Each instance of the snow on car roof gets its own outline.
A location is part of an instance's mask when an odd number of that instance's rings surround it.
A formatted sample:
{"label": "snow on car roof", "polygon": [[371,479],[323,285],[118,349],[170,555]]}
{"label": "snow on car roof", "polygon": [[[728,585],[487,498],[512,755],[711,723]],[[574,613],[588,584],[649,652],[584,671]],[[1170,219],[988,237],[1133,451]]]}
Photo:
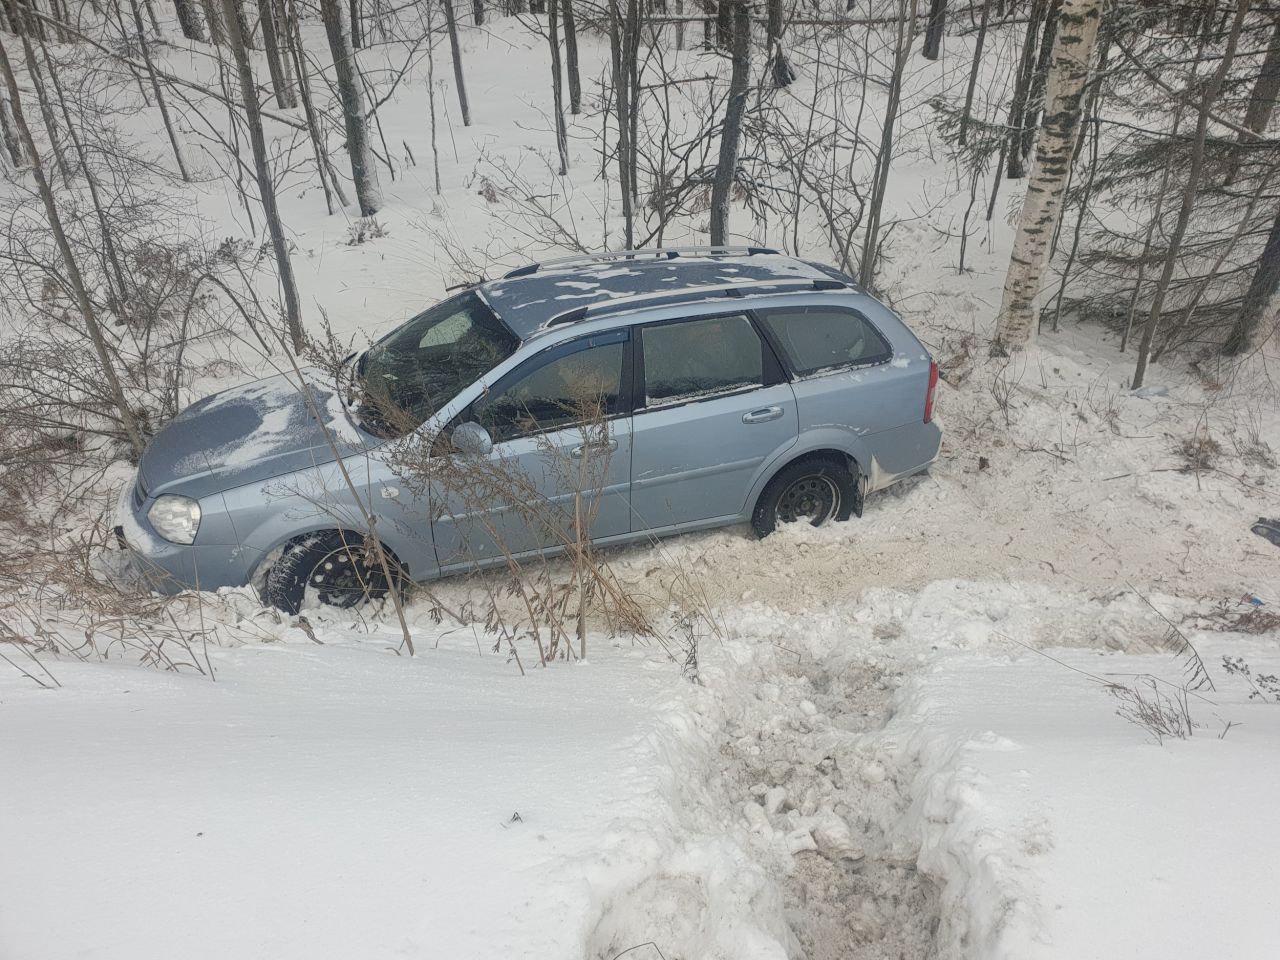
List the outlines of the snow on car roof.
{"label": "snow on car roof", "polygon": [[669,288],[675,298],[699,299],[698,288],[744,284],[764,284],[780,280],[839,280],[847,283],[849,279],[832,268],[779,254],[656,257],[652,256],[548,266],[532,273],[482,283],[479,289],[498,315],[522,340],[532,336],[556,316],[581,307],[628,299],[635,296],[660,294]]}

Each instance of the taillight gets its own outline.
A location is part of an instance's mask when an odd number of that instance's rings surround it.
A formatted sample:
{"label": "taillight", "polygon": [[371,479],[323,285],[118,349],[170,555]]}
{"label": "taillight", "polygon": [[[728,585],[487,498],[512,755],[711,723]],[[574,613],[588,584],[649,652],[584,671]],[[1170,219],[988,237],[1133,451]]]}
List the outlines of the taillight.
{"label": "taillight", "polygon": [[930,423],[932,419],[935,396],[939,377],[939,370],[936,360],[931,360],[929,375],[928,387],[925,400],[923,422]]}

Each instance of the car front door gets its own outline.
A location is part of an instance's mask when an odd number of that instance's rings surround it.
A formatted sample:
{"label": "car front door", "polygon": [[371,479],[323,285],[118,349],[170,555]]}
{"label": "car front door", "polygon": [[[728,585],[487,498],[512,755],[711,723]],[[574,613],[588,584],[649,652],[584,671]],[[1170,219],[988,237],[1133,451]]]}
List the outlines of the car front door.
{"label": "car front door", "polygon": [[631,380],[630,331],[625,328],[580,338],[549,348],[524,362],[467,409],[456,421],[482,425],[494,444],[491,451],[483,455],[448,453],[448,462],[435,472],[431,487],[432,527],[438,562],[443,572],[563,547],[575,541],[580,529],[596,539],[626,534],[630,529],[629,489],[631,452],[630,391]]}
{"label": "car front door", "polygon": [[796,399],[774,354],[746,315],[740,313],[661,322],[643,326],[638,332],[633,423],[631,500],[633,531],[663,531],[689,525],[709,525],[741,515],[748,509],[746,498],[762,463],[797,442],[798,420]]}

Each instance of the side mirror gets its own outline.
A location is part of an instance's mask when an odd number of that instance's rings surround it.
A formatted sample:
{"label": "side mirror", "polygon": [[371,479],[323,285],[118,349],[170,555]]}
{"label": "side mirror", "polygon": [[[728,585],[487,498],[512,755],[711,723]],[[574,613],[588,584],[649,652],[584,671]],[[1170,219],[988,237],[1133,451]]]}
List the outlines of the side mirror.
{"label": "side mirror", "polygon": [[470,420],[459,425],[453,430],[450,440],[452,448],[456,451],[466,455],[483,456],[489,454],[493,447],[493,441],[487,430],[480,424]]}

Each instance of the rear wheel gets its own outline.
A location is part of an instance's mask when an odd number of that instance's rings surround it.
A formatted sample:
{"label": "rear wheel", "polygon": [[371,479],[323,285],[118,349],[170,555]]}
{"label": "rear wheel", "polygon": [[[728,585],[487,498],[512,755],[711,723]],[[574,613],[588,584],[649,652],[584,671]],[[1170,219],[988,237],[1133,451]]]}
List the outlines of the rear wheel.
{"label": "rear wheel", "polygon": [[792,463],[778,472],[762,492],[752,516],[752,525],[758,536],[765,537],[783,523],[806,521],[815,526],[821,526],[833,520],[847,520],[854,511],[857,500],[857,486],[853,473],[842,463],[824,457]]}
{"label": "rear wheel", "polygon": [[[374,546],[361,536],[332,531],[307,536],[289,545],[267,573],[263,590],[263,601],[289,614],[295,614],[312,598],[323,604],[343,608],[353,607],[367,599],[375,599],[387,595],[390,586]],[[394,571],[396,564],[388,556],[388,566]]]}

